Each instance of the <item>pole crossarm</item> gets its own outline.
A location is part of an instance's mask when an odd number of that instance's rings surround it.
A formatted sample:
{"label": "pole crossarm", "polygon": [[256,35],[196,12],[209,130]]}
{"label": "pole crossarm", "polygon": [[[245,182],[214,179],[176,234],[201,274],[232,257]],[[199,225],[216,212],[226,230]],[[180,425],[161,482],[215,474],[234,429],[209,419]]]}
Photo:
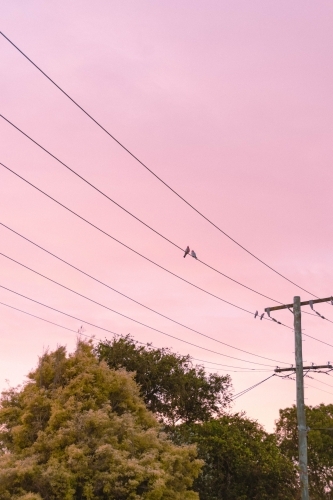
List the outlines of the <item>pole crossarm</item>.
{"label": "pole crossarm", "polygon": [[[313,304],[319,303],[328,302],[332,305],[333,305],[333,296],[332,296],[320,299],[316,299],[309,301],[305,301],[300,303],[300,306],[309,305],[310,305],[310,301]],[[273,311],[285,309],[293,309],[293,303],[289,304],[270,307],[269,308],[265,308],[265,312],[270,313],[268,312]]]}
{"label": "pole crossarm", "polygon": [[[333,369],[333,365],[329,364],[325,365],[319,365],[303,366],[303,370],[312,370],[324,368],[329,369]],[[278,367],[273,371],[277,373],[291,371],[296,371],[296,367],[284,368],[280,368]]]}

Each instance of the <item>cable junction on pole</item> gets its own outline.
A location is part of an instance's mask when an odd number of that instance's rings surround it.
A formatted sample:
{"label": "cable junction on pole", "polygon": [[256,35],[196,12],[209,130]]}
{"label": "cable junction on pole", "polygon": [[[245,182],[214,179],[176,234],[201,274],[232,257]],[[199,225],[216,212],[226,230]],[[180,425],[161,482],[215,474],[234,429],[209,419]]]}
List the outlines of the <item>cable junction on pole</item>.
{"label": "cable junction on pole", "polygon": [[[317,365],[303,366],[303,370],[308,370],[308,371],[320,369],[324,369],[333,370],[333,365],[329,364],[325,365]],[[296,372],[296,367],[284,368],[280,368],[278,367],[273,371],[277,373],[292,371]]]}

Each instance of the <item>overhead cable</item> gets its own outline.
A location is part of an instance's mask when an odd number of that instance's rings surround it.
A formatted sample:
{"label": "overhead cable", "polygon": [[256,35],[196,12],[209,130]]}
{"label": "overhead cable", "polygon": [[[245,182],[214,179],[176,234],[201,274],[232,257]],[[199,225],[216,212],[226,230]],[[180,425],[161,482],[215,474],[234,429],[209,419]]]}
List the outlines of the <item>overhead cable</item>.
{"label": "overhead cable", "polygon": [[[97,187],[76,171],[70,167],[44,147],[4,116],[0,114],[0,117],[4,119],[8,123],[32,142],[67,169],[76,176],[118,207],[139,222],[169,243],[182,252],[185,250],[182,247],[160,233],[121,205]],[[264,294],[248,286],[229,276],[198,258],[196,258],[197,261],[217,273],[239,285],[259,295],[282,305],[283,303]]]}
{"label": "overhead cable", "polygon": [[[41,277],[74,294],[79,296],[93,303],[118,315],[147,328],[167,336],[174,338],[178,340],[183,341],[183,340],[166,333],[158,329],[113,309],[100,302],[94,300],[89,297],[78,292],[71,288],[64,285],[57,281],[50,278],[43,274],[20,262],[1,252],[0,251],[0,255],[15,263]],[[267,360],[285,364],[289,364],[284,362],[283,362],[263,356],[244,350],[226,343],[207,335],[203,334],[199,332],[195,332],[202,336],[233,349],[250,355],[256,357]]]}
{"label": "overhead cable", "polygon": [[[4,164],[0,162],[0,165],[38,191],[48,198],[50,199],[92,227],[96,229],[100,232],[118,243],[124,247],[148,261],[161,269],[205,293],[216,298],[217,299],[251,315],[254,315],[254,313],[242,307],[228,301],[202,288],[183,278],[169,270],[135,250],[111,235],[79,214],[68,207],[45,192],[16,172]],[[271,321],[267,318],[263,319]],[[287,326],[281,323],[283,326]]]}
{"label": "overhead cable", "polygon": [[[98,341],[103,342],[103,339],[97,337],[93,335],[88,335],[81,331],[72,329],[46,319],[13,306],[0,301],[0,304],[9,308],[17,311],[27,315],[58,327],[88,338],[94,341]],[[230,365],[226,365],[220,364],[223,366],[238,369],[237,371],[233,370],[229,370],[218,368],[216,370],[226,371],[236,373],[245,373],[264,372],[269,370],[251,368],[247,367],[241,367]],[[145,346],[154,347],[153,345],[135,340],[136,343],[140,344]],[[196,360],[201,361],[204,363],[210,363],[210,361],[200,360],[191,356],[190,355],[191,360]],[[113,335],[122,337],[122,335],[120,334],[113,333]],[[213,368],[205,365],[203,366],[207,369],[211,369]]]}
{"label": "overhead cable", "polygon": [[[319,388],[311,385],[306,381],[306,387],[311,387],[309,388],[315,389],[319,391],[324,392],[328,394],[333,395],[333,393],[330,392]],[[282,377],[278,376],[280,378],[285,378],[283,379],[288,380],[294,381],[296,380],[288,377],[290,376],[286,376]],[[316,381],[318,380],[316,379],[315,379]]]}
{"label": "overhead cable", "polygon": [[306,386],[319,391],[327,393],[331,395],[333,395],[333,393],[322,389],[316,387],[311,385],[306,382]]}
{"label": "overhead cable", "polygon": [[266,381],[275,376],[275,374],[273,374],[258,383],[253,385],[250,387],[234,395],[231,399],[233,401],[237,399],[243,395],[257,387],[262,384]]}
{"label": "overhead cable", "polygon": [[[0,225],[9,230],[15,234],[48,254],[84,275],[122,296],[129,300],[162,317],[186,329],[205,337],[212,339],[213,338],[205,334],[165,315],[151,308],[121,292],[102,281],[96,278],[90,274],[82,270],[60,257],[46,249],[40,245],[34,242],[30,239],[6,225],[1,222],[0,221]],[[5,257],[12,259],[1,253],[0,254]],[[16,261],[18,264],[23,265]],[[215,339],[217,342],[221,342]]]}
{"label": "overhead cable", "polygon": [[327,386],[333,388],[333,385],[331,384],[329,384],[317,379],[312,376],[307,375],[307,377],[308,377],[316,381],[317,382]]}
{"label": "overhead cable", "polygon": [[302,335],[310,338],[316,341],[329,346],[332,347],[333,347],[333,345],[319,339],[304,333],[303,331],[302,334]]}
{"label": "overhead cable", "polygon": [[[0,301],[0,304],[40,320],[51,324],[58,327],[84,336],[89,338],[93,340],[95,339],[101,341],[103,340],[93,335],[86,335],[82,332],[64,326],[41,317],[18,308]],[[191,356],[191,359],[205,363],[208,363],[229,368],[233,368],[243,370],[247,372],[259,372],[266,371],[268,370],[254,368],[237,366],[218,363],[213,362],[196,358]],[[135,338],[135,342],[142,345],[149,346],[147,345],[154,347],[153,344],[147,343],[142,342],[136,339]],[[109,331],[115,336],[121,336],[123,335],[113,332]],[[210,369],[215,367],[210,367],[205,365],[205,367]],[[89,325],[99,328],[98,326],[91,324]],[[78,319],[80,321],[85,322],[84,320]]]}
{"label": "overhead cable", "polygon": [[197,358],[193,357],[192,359],[194,359],[197,361],[201,361],[201,362],[213,364],[218,366],[222,366],[238,368],[249,370],[258,371],[266,371],[266,369],[253,368],[247,367],[237,367],[229,365],[219,363],[212,361],[204,360]]}
{"label": "overhead cable", "polygon": [[[92,323],[69,314],[31,298],[25,295],[8,288],[0,284],[0,288],[1,288],[10,292],[42,306],[77,320],[88,325],[93,326],[104,331],[117,335],[116,333],[105,328],[96,325]],[[270,367],[273,365],[269,365],[257,362],[251,361],[246,360],[234,357],[214,351],[209,349],[192,343],[171,335],[165,334],[168,336],[175,339],[187,344],[209,352],[226,357],[248,363],[262,366],[266,366]]]}
{"label": "overhead cable", "polygon": [[[4,303],[5,302],[0,302],[0,304],[7,307],[15,310],[35,318],[53,325],[58,327],[75,333],[79,333],[78,330],[75,330],[64,326],[46,319],[40,317],[36,315],[23,310],[8,304]],[[87,337],[93,338],[93,336],[89,336]]]}
{"label": "overhead cable", "polygon": [[233,238],[196,208],[160,177],[142,161],[121,142],[104,127],[90,114],[67,93],[19,48],[2,32],[0,32],[1,35],[17,50],[39,71],[54,85],[76,106],[90,119],[114,141],[135,160],[159,181],[174,194],[205,220],[222,234],[255,259],[269,269],[290,283],[313,296],[317,298],[317,296],[299,285],[288,278],[261,259]]}

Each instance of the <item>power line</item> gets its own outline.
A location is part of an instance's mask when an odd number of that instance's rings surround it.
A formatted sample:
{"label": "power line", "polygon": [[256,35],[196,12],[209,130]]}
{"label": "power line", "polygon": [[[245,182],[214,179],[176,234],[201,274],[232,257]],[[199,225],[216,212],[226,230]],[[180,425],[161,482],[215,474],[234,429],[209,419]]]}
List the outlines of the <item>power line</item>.
{"label": "power line", "polygon": [[[77,330],[72,329],[51,321],[47,320],[46,319],[23,310],[0,301],[0,304],[25,314],[33,317],[42,321],[49,323],[58,327],[87,337],[91,339],[96,339],[102,341],[102,339],[94,336],[85,335]],[[216,365],[221,366],[243,370],[247,373],[250,372],[262,372],[267,370],[261,369],[253,368],[222,364],[196,358],[191,356],[191,359],[205,363],[215,364]],[[135,342],[145,346],[150,344],[135,340]],[[109,332],[116,336],[120,336],[122,335],[114,332]],[[209,369],[214,368],[205,365],[206,368]],[[79,321],[85,322],[83,319]],[[95,325],[90,325],[100,328]]]}
{"label": "power line", "polygon": [[35,63],[4,34],[5,33],[0,32],[1,35],[17,50],[39,71],[54,85],[74,104],[102,130],[124,150],[151,174],[174,194],[211,225],[230,240],[262,264],[281,277],[290,283],[313,296],[318,298],[318,297],[304,288],[294,282],[272,267],[246,248],[224,231],[190,203],[167,183],[152,170],[123,144],[95,119],[53,80]]}
{"label": "power line", "polygon": [[275,376],[275,374],[273,374],[258,383],[234,395],[231,399],[233,401],[238,398],[257,387],[266,381]]}
{"label": "power line", "polygon": [[302,311],[304,315],[305,314],[310,315],[315,317],[319,319],[323,319],[328,322],[333,323],[333,321],[321,315],[317,315],[306,311]]}
{"label": "power line", "polygon": [[[230,367],[243,369],[250,370],[255,372],[262,371],[268,371],[265,369],[254,368],[246,367],[236,367],[232,365],[227,365],[219,363],[214,362],[212,361],[202,360],[198,358],[194,358],[194,356],[192,359],[206,363],[214,364],[214,365]],[[214,367],[209,367],[212,368]]]}
{"label": "power line", "polygon": [[331,347],[333,347],[333,345],[323,341],[317,338],[311,336],[307,334],[306,335],[303,331],[302,335],[303,333],[303,336],[306,336],[318,342],[322,343]]}
{"label": "power line", "polygon": [[[4,119],[8,123],[23,135],[54,159],[76,176],[96,191],[129,215],[169,243],[182,252],[184,252],[183,248],[168,238],[166,237],[136,216],[113,199],[97,187],[76,171],[70,167],[44,147],[4,116],[0,114],[0,117]],[[220,271],[212,266],[197,258],[197,261],[217,273],[239,285],[259,295],[282,305],[282,303],[244,284]]]}
{"label": "power line", "polygon": [[[221,342],[201,332],[171,318],[147,306],[123,293],[119,291],[102,281],[82,270],[58,256],[24,236],[8,226],[0,222],[0,225],[4,227],[12,232],[48,254],[69,266],[79,272],[120,295],[154,313],[184,328],[200,335],[216,341],[221,343]],[[0,255],[10,259],[22,266],[24,265],[20,263],[0,252]],[[37,272],[29,268],[28,269],[32,271]],[[232,347],[227,344],[223,343],[225,345]],[[44,276],[47,280],[48,278]]]}
{"label": "power line", "polygon": [[[251,314],[253,313],[227,301],[209,292],[184,279],[142,255],[105,232],[79,215],[50,196],[46,193],[6,166],[0,162],[0,164],[11,172],[45,195],[83,220],[105,234],[132,251],[176,277],[214,297],[233,306]],[[185,328],[193,331],[201,335],[203,334],[155,310],[131,298],[92,276],[73,265],[37,244],[11,228],[0,222],[1,225],[24,239],[44,251],[94,280],[134,302],[175,323]],[[314,340],[332,347],[333,345],[304,333],[304,335]],[[315,314],[304,312],[307,314],[317,317]],[[331,320],[321,317],[332,324]],[[281,324],[285,326],[287,325]]]}
{"label": "power line", "polygon": [[[88,277],[117,293],[141,306],[168,320],[185,328],[201,335],[205,335],[200,332],[169,317],[145,305],[123,293],[119,291],[77,267],[51,252],[35,242],[1,222],[0,221],[0,225],[12,232],[23,239],[67,265]],[[303,333],[303,335],[323,344],[333,347],[333,344],[330,344],[307,334]],[[307,313],[313,316],[317,317],[315,314]],[[327,318],[325,318],[328,322]]]}
{"label": "power line", "polygon": [[[316,387],[311,385],[306,382],[306,387],[309,387],[317,390],[323,392],[333,395],[333,393],[330,392]],[[286,380],[290,380],[294,381],[296,379],[289,378],[289,376],[284,376],[286,377],[278,377],[281,378],[285,378]],[[314,380],[318,381],[317,379]]]}
{"label": "power line", "polygon": [[313,377],[309,377],[311,378],[317,382],[327,386],[333,388],[333,385],[329,384],[328,384]]}
{"label": "power line", "polygon": [[[271,373],[271,369],[254,369],[256,370],[243,368],[236,370],[232,370],[224,368],[220,368],[212,367],[205,365],[200,365],[198,366],[203,366],[207,370],[212,370],[210,371],[214,373],[217,371],[223,371],[229,373],[267,373]],[[195,360],[197,358],[191,358]]]}
{"label": "power line", "polygon": [[[248,370],[234,370],[220,369],[216,369],[217,372],[223,371],[221,372],[227,372],[227,374],[232,373],[254,373]],[[260,373],[270,372],[270,370],[258,370]],[[209,367],[205,366],[204,367],[204,368],[209,369]],[[256,370],[255,374],[256,373],[258,372]]]}
{"label": "power line", "polygon": [[[120,335],[103,327],[101,327],[87,321],[74,316],[52,307],[13,290],[0,284],[0,288],[2,288],[10,292],[42,306],[57,312],[86,324],[97,328],[110,333],[114,335]],[[269,365],[261,363],[245,360],[217,352],[197,345],[179,338],[166,334],[168,336],[187,344],[215,354],[252,364],[271,367],[273,365]]]}
{"label": "power line", "polygon": [[[109,307],[84,295],[76,291],[71,288],[64,285],[31,268],[1,252],[0,251],[0,255],[28,270],[39,276],[40,276],[49,281],[97,305],[127,319],[147,328],[167,336],[174,338],[178,340],[183,341],[183,340],[166,333],[160,330],[124,314]],[[264,359],[285,364],[289,364],[284,362],[283,362],[253,353],[236,347],[199,332],[195,332],[203,336],[228,347],[247,354]]]}
{"label": "power line", "polygon": [[[216,298],[221,301],[230,305],[251,315],[255,314],[254,313],[242,307],[232,303],[202,288],[183,278],[150,259],[127,245],[114,237],[107,232],[97,226],[83,217],[54,198],[36,186],[13,170],[7,166],[0,162],[0,165],[35,189],[41,193],[45,196],[53,201],[83,221],[96,229],[105,235],[118,243],[124,247],[148,261],[163,270],[192,286],[202,291],[207,294]],[[269,320],[267,317],[262,319]],[[283,326],[287,326],[281,323]]]}
{"label": "power line", "polygon": [[[95,336],[85,334],[79,330],[75,330],[45,319],[41,317],[23,310],[0,301],[0,304],[7,307],[27,315],[58,327],[88,338],[95,341],[98,340],[102,342],[104,341],[102,339]],[[241,369],[239,371],[222,369],[216,369],[219,371],[229,371],[234,373],[238,373],[263,372],[269,370],[257,369],[253,368],[241,367],[230,365],[220,365],[223,366],[232,368]],[[135,340],[136,343],[147,346],[152,345],[146,343]],[[205,365],[204,364],[204,368],[209,369],[213,368]],[[114,333],[115,336],[121,336],[121,334]],[[197,359],[190,356],[191,360],[197,360]],[[211,361],[198,360],[206,363]]]}
{"label": "power line", "polygon": [[[257,374],[258,373],[271,373],[271,369],[257,369],[255,370],[245,369],[232,370],[224,368],[216,368],[205,365],[200,365],[198,366],[203,366],[208,373],[225,372],[229,374],[230,373],[245,373],[243,374],[253,373]],[[191,358],[194,359],[196,358]]]}
{"label": "power line", "polygon": [[[20,312],[40,320],[51,324],[63,329],[76,333],[80,333],[76,330],[72,329],[51,321],[45,319],[33,314],[15,307],[10,305],[3,302],[0,302],[2,305]],[[88,336],[89,338],[93,338],[92,336]]]}
{"label": "power line", "polygon": [[307,386],[315,389],[319,391],[327,393],[333,395],[333,393],[330,392],[316,387],[311,385],[307,383],[306,384]]}

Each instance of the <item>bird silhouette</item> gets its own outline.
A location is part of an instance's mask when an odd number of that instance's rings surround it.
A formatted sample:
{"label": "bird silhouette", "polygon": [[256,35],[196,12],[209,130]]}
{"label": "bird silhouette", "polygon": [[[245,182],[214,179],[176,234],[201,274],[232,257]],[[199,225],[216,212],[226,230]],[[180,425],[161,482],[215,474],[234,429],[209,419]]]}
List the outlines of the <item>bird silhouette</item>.
{"label": "bird silhouette", "polygon": [[254,317],[255,319],[258,315],[258,311],[256,311]]}
{"label": "bird silhouette", "polygon": [[196,254],[194,250],[191,251],[191,256],[196,259],[197,259],[197,258]]}
{"label": "bird silhouette", "polygon": [[188,255],[190,253],[190,249],[188,245],[185,250],[184,257],[185,259],[186,255]]}

